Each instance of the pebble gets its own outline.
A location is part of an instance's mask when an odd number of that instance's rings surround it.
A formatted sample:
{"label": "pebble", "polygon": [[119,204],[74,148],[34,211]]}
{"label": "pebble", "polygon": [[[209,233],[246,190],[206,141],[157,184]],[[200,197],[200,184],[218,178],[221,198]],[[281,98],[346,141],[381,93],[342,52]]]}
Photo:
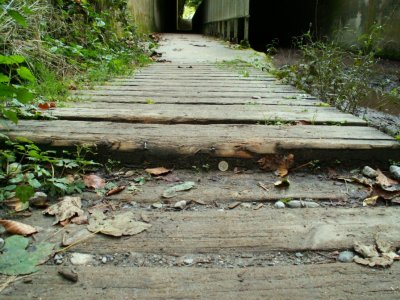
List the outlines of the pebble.
{"label": "pebble", "polygon": [[188,258],[184,260],[184,262],[186,265],[190,265],[193,264],[194,260],[193,258]]}
{"label": "pebble", "polygon": [[72,253],[70,260],[71,264],[74,265],[86,265],[90,264],[93,260],[93,256],[89,254],[76,253]]}
{"label": "pebble", "polygon": [[163,204],[159,203],[153,203],[152,206],[152,208],[159,209],[161,209],[163,206]]}
{"label": "pebble", "polygon": [[0,249],[2,249],[5,243],[4,239],[2,238],[0,238]]}
{"label": "pebble", "polygon": [[286,207],[285,203],[284,203],[281,201],[277,201],[274,205],[275,208],[280,209],[284,209]]}
{"label": "pebble", "polygon": [[390,167],[390,171],[393,176],[395,179],[399,179],[400,181],[400,167],[398,166],[393,165]]}
{"label": "pebble", "polygon": [[58,254],[57,253],[54,257],[54,260],[55,264],[60,265],[63,263],[63,256]]}
{"label": "pebble", "polygon": [[378,173],[372,168],[368,166],[365,166],[362,171],[362,174],[366,176],[367,177],[372,178],[376,178],[378,175]]}
{"label": "pebble", "polygon": [[288,201],[287,206],[290,208],[303,208],[301,207],[310,208],[317,208],[321,206],[318,203],[310,201],[293,200],[289,202]]}
{"label": "pebble", "polygon": [[102,257],[101,261],[102,261],[103,264],[106,264],[107,262],[107,257]]}
{"label": "pebble", "polygon": [[349,251],[343,251],[342,253],[341,251],[337,259],[337,260],[343,263],[350,263],[352,262],[355,255],[353,252]]}
{"label": "pebble", "polygon": [[124,177],[128,178],[126,177],[131,177],[135,175],[135,172],[133,171],[128,171],[124,174]]}
{"label": "pebble", "polygon": [[248,209],[252,208],[252,204],[250,203],[246,203],[248,202],[244,203],[241,203],[241,205],[243,208],[247,208]]}
{"label": "pebble", "polygon": [[183,201],[176,202],[174,206],[175,209],[180,209],[182,210],[186,207],[187,203],[187,202],[183,200]]}
{"label": "pebble", "polygon": [[304,255],[302,253],[298,252],[299,253],[295,253],[295,256],[298,258],[302,258]]}

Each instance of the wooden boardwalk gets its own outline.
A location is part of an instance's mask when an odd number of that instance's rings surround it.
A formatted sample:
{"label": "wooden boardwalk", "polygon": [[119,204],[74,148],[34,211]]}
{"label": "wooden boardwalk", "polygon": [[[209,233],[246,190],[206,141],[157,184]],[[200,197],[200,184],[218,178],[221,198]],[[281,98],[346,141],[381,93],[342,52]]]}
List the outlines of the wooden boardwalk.
{"label": "wooden boardwalk", "polygon": [[[128,161],[147,162],[154,166],[175,166],[174,173],[183,181],[192,181],[197,184],[192,190],[180,193],[172,199],[161,198],[165,189],[174,184],[160,180],[150,180],[133,192],[127,188],[121,193],[106,198],[87,191],[80,195],[86,204],[85,210],[94,206],[107,210],[109,216],[129,211],[135,214],[135,220],[147,221],[153,226],[139,235],[117,238],[87,232],[85,225],[64,227],[52,226],[53,218],[45,217],[37,210],[23,222],[40,228],[35,240],[59,243],[65,234],[80,230],[89,238],[81,239],[63,255],[62,266],[50,262],[29,278],[19,279],[0,292],[2,299],[69,299],[73,298],[98,299],[377,299],[400,299],[400,266],[397,261],[391,268],[378,270],[362,267],[354,263],[344,264],[337,262],[335,251],[351,249],[356,241],[372,245],[376,236],[381,235],[398,248],[400,244],[400,209],[394,206],[362,208],[360,204],[371,191],[357,183],[333,181],[325,172],[290,172],[290,187],[281,189],[273,186],[278,177],[272,172],[259,171],[257,165],[235,173],[233,167],[244,161],[255,163],[265,154],[294,152],[296,163],[302,160],[331,159],[344,161],[350,158],[373,160],[399,159],[399,143],[389,136],[371,127],[362,119],[343,113],[257,69],[245,73],[219,66],[213,61],[223,59],[232,60],[239,56],[252,57],[253,52],[233,50],[211,39],[188,35],[168,35],[159,50],[169,62],[153,64],[126,78],[117,78],[103,85],[74,92],[81,100],[50,111],[57,120],[24,120],[7,132],[13,137],[24,136],[42,145],[64,148],[80,144],[96,145],[105,154],[116,154]],[[235,159],[228,172],[218,172],[214,163],[208,172],[194,172],[190,159],[202,158],[200,166],[213,157]],[[269,202],[280,199],[310,199],[321,204],[319,208],[275,209]],[[79,276],[78,283],[70,283],[57,274],[60,268],[75,271]],[[134,184],[134,176],[147,176],[135,167],[133,177],[112,174],[112,180],[122,180],[124,185]],[[83,253],[92,255],[92,260],[81,265],[72,265],[71,254]],[[188,205],[182,210],[174,209],[174,203],[185,200]],[[189,161],[188,170],[178,168],[180,163]],[[8,282],[9,278],[0,275],[0,283]]]}
{"label": "wooden boardwalk", "polygon": [[65,107],[54,109],[51,113],[58,120],[44,121],[22,121],[8,133],[12,136],[24,136],[40,144],[66,147],[81,143],[105,147],[105,151],[138,156],[157,157],[165,153],[176,157],[203,154],[216,157],[245,158],[257,158],[265,154],[291,152],[308,159],[307,154],[312,154],[313,158],[323,159],[334,156],[338,159],[354,158],[373,159],[387,159],[399,152],[399,144],[389,136],[373,128],[368,127],[365,121],[350,114],[344,113],[290,86],[282,84],[267,73],[254,69],[244,76],[233,70],[222,68],[210,63],[156,63],[138,71],[133,77],[116,79],[89,90],[76,91],[75,95],[82,102],[70,103]]}

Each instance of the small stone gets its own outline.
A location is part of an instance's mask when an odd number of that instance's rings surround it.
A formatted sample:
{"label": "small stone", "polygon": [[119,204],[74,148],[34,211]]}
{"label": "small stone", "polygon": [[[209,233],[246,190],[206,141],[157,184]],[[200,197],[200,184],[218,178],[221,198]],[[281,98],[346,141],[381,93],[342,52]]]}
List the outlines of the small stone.
{"label": "small stone", "polygon": [[344,252],[340,252],[338,257],[337,260],[343,263],[351,263],[353,261],[355,254],[351,251],[342,251]]}
{"label": "small stone", "polygon": [[244,202],[246,203],[241,203],[241,206],[244,208],[248,209],[252,208],[252,204],[250,203]]}
{"label": "small stone", "polygon": [[400,167],[398,166],[393,165],[390,167],[390,171],[393,176],[395,179],[399,179],[400,181]]}
{"label": "small stone", "polygon": [[218,168],[221,172],[225,172],[228,171],[229,167],[229,166],[228,162],[224,161],[221,161],[220,163],[219,161]]}
{"label": "small stone", "polygon": [[277,201],[274,205],[275,208],[280,209],[284,209],[286,207],[285,203],[281,201]]}
{"label": "small stone", "polygon": [[154,203],[150,206],[152,206],[152,208],[159,209],[163,208],[163,204],[159,203]]}
{"label": "small stone", "polygon": [[295,253],[295,256],[298,258],[302,258],[304,255],[302,253],[298,252],[299,253]]}
{"label": "small stone", "polygon": [[135,172],[133,171],[128,171],[124,174],[124,177],[128,178],[126,177],[131,177],[135,175]]}
{"label": "small stone", "polygon": [[287,204],[288,207],[291,208],[301,208],[302,206],[302,201],[298,200],[291,200],[293,201],[289,201]]}
{"label": "small stone", "polygon": [[186,206],[187,204],[187,202],[183,200],[183,201],[176,202],[174,205],[174,208],[177,209],[183,210]]}
{"label": "small stone", "polygon": [[104,256],[104,258],[103,256],[101,260],[103,264],[106,264],[107,262],[107,257]]}
{"label": "small stone", "polygon": [[89,254],[75,253],[74,252],[71,256],[70,261],[72,265],[86,265],[90,264],[93,260],[93,256]]}
{"label": "small stone", "polygon": [[312,201],[304,201],[303,204],[304,207],[309,208],[317,208],[321,206],[317,203]]}
{"label": "small stone", "polygon": [[372,178],[376,178],[378,175],[377,171],[370,167],[369,166],[365,166],[362,171],[362,174],[367,177]]}
{"label": "small stone", "polygon": [[188,259],[184,259],[184,261],[183,261],[186,265],[190,265],[193,264],[194,260],[193,258],[186,258]]}

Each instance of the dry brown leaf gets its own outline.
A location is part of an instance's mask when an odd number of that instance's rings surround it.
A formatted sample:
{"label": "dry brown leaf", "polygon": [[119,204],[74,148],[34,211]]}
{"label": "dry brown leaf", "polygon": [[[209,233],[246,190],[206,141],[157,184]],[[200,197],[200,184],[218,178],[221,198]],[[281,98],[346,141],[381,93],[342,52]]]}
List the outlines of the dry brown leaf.
{"label": "dry brown leaf", "polygon": [[384,186],[390,186],[399,184],[399,182],[390,178],[385,175],[378,169],[377,170],[378,175],[376,179],[376,180],[379,185]]}
{"label": "dry brown leaf", "polygon": [[125,189],[127,187],[125,186],[119,186],[117,187],[112,189],[107,192],[106,192],[105,196],[111,196],[119,193]]}
{"label": "dry brown leaf", "polygon": [[388,267],[392,265],[394,261],[393,259],[388,256],[376,257],[364,258],[358,257],[360,256],[355,256],[354,258],[354,262],[355,262],[362,265],[372,267]]}
{"label": "dry brown leaf", "polygon": [[258,210],[264,207],[264,204],[262,203],[258,204],[253,210]]}
{"label": "dry brown leaf", "polygon": [[54,108],[56,108],[56,103],[54,102],[44,102],[46,103],[42,103],[38,104],[38,107],[42,110],[48,110]]}
{"label": "dry brown leaf", "polygon": [[157,180],[161,180],[172,183],[181,182],[181,179],[179,178],[174,174],[172,173],[170,173],[164,176],[160,176],[156,177]]}
{"label": "dry brown leaf", "polygon": [[376,250],[376,246],[374,245],[366,245],[359,242],[355,242],[354,245],[354,250],[361,255],[366,258],[374,257],[378,257],[379,255],[378,251]]}
{"label": "dry brown leaf", "polygon": [[376,238],[376,243],[378,250],[382,253],[390,253],[394,251],[395,249],[394,245],[390,241],[380,238]]}
{"label": "dry brown leaf", "polygon": [[375,206],[379,198],[379,196],[372,196],[374,197],[367,198],[363,201],[363,205],[364,207],[369,206]]}
{"label": "dry brown leaf", "polygon": [[385,200],[390,200],[394,199],[399,196],[400,196],[400,192],[390,192],[383,189],[380,185],[376,184],[373,186],[373,190],[372,195],[381,197],[382,198]]}
{"label": "dry brown leaf", "polygon": [[37,232],[36,228],[32,226],[22,223],[16,221],[8,220],[0,220],[0,223],[6,230],[8,232],[11,234],[21,235],[25,236],[33,234]]}
{"label": "dry brown leaf", "polygon": [[240,204],[241,206],[241,202],[235,202],[228,205],[229,210],[230,209],[233,209],[239,206]]}
{"label": "dry brown leaf", "polygon": [[258,161],[260,168],[266,171],[276,171],[277,175],[283,177],[287,175],[289,171],[289,169],[293,166],[294,162],[294,155],[292,154],[285,155],[277,154],[270,154],[265,156]]}
{"label": "dry brown leaf", "polygon": [[145,171],[151,175],[155,176],[159,176],[167,174],[172,171],[163,167],[159,167],[157,168],[149,168],[145,170]]}
{"label": "dry brown leaf", "polygon": [[3,204],[12,209],[16,212],[20,212],[25,210],[29,208],[29,202],[22,202],[19,198],[13,197],[13,198],[3,201]]}
{"label": "dry brown leaf", "polygon": [[104,234],[113,236],[118,237],[126,235],[135,235],[140,233],[152,227],[153,225],[142,222],[134,221],[135,215],[133,212],[125,212],[121,214],[117,215],[113,217],[108,217],[100,211],[94,211],[89,221],[89,225],[87,227],[88,230],[92,232],[100,232]]}
{"label": "dry brown leaf", "polygon": [[44,214],[54,215],[56,217],[56,221],[52,224],[54,225],[58,223],[66,225],[69,221],[71,219],[77,216],[82,216],[85,214],[81,208],[81,197],[72,197],[66,196],[59,202],[53,205],[46,209],[43,213]]}
{"label": "dry brown leaf", "polygon": [[309,121],[303,120],[297,120],[296,122],[295,120],[295,125],[310,125],[313,124]]}
{"label": "dry brown leaf", "polygon": [[78,216],[71,219],[70,222],[74,224],[79,225],[88,224],[88,217],[85,215],[81,215],[83,216]]}
{"label": "dry brown leaf", "polygon": [[93,175],[85,175],[83,179],[84,181],[85,186],[89,188],[98,189],[104,188],[106,183],[104,179],[96,175],[92,174]]}

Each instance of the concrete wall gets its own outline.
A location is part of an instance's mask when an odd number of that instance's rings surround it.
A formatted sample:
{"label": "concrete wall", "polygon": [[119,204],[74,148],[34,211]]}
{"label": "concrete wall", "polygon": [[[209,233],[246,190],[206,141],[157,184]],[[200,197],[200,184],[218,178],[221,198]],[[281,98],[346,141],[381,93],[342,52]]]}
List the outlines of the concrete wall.
{"label": "concrete wall", "polygon": [[177,20],[177,0],[128,0],[128,6],[131,11],[140,32],[148,33],[151,32],[172,32],[176,30]]}
{"label": "concrete wall", "polygon": [[340,31],[340,37],[345,44],[351,44],[357,41],[358,37],[364,34],[369,34],[372,27],[375,23],[384,25],[383,36],[384,40],[381,45],[382,49],[382,55],[393,58],[400,59],[400,0],[321,0],[318,12],[318,19],[320,30],[319,35],[327,34],[331,36],[338,32],[339,29],[349,28],[349,30]]}

